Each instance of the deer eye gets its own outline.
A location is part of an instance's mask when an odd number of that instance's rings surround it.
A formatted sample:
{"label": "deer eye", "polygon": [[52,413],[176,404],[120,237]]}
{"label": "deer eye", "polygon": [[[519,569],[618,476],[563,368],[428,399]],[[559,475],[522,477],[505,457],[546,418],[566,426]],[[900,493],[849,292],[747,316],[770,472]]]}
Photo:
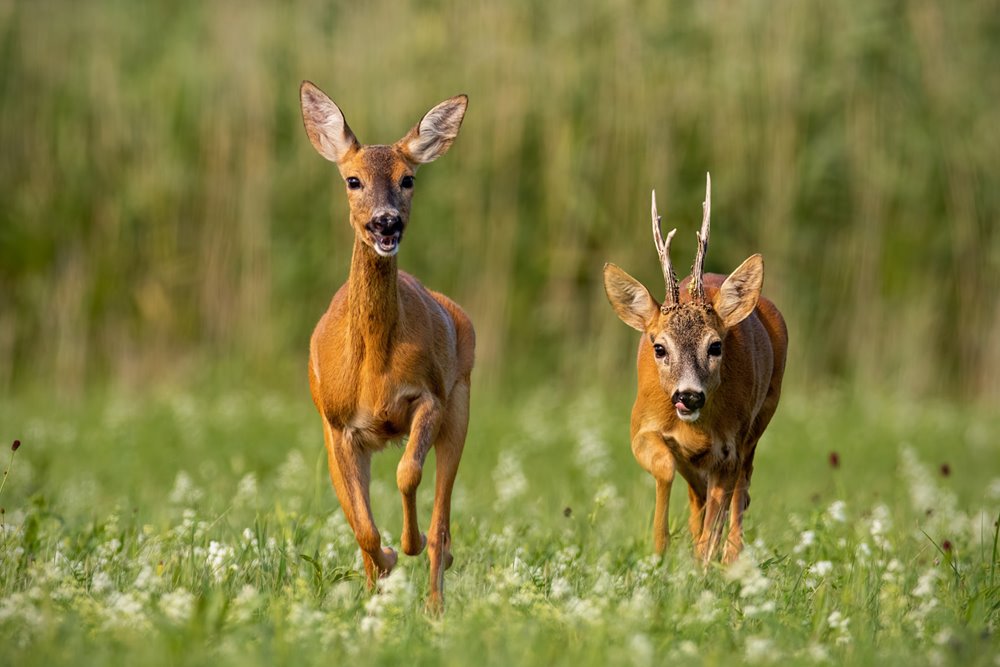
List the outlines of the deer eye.
{"label": "deer eye", "polygon": [[357,190],[362,188],[362,184],[359,178],[351,176],[353,177],[347,177],[346,181],[348,188],[352,190]]}
{"label": "deer eye", "polygon": [[653,347],[655,358],[661,359],[665,358],[667,354],[666,348],[661,344],[655,344]]}
{"label": "deer eye", "polygon": [[708,347],[708,355],[715,357],[721,356],[722,352],[722,345],[721,341],[713,341]]}
{"label": "deer eye", "polygon": [[414,177],[410,175],[404,175],[400,182],[400,186],[405,189],[412,189],[414,186]]}

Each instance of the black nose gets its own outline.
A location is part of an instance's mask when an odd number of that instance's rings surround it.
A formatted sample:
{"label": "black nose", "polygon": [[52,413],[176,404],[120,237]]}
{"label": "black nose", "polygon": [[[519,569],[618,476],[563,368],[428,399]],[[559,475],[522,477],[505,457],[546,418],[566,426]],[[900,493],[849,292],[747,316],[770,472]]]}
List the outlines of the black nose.
{"label": "black nose", "polygon": [[402,231],[402,220],[400,216],[396,214],[386,213],[373,217],[366,226],[368,230],[384,236],[390,235]]}
{"label": "black nose", "polygon": [[703,392],[686,391],[682,392],[675,392],[672,398],[675,405],[678,401],[683,404],[687,410],[692,411],[701,409],[705,403],[705,395]]}

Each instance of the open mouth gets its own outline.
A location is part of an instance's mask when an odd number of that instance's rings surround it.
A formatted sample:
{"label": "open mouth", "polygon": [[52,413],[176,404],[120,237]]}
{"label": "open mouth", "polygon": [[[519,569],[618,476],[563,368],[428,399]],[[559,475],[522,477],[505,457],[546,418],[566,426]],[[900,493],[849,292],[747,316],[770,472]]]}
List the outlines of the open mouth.
{"label": "open mouth", "polygon": [[387,235],[383,235],[376,232],[370,232],[373,247],[380,256],[386,257],[390,257],[394,255],[398,252],[399,246],[401,239],[401,233],[397,232]]}
{"label": "open mouth", "polygon": [[697,420],[700,415],[700,409],[689,410],[682,402],[678,401],[674,405],[677,415],[682,421],[689,422],[693,422]]}

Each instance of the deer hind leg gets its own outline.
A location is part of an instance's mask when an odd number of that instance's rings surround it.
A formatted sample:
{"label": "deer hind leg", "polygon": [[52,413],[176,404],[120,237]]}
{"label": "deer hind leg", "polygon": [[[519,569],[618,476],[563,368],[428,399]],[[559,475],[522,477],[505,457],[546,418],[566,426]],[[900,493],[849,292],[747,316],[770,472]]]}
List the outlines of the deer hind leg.
{"label": "deer hind leg", "polygon": [[374,588],[377,579],[387,575],[395,565],[397,557],[393,549],[381,546],[381,537],[372,517],[369,492],[371,453],[341,431],[333,428],[324,419],[324,434],[328,457],[328,463],[332,482],[339,501],[361,549],[369,586]]}
{"label": "deer hind leg", "polygon": [[697,555],[706,564],[712,560],[720,543],[732,494],[732,485],[728,479],[713,476],[709,481],[707,490],[703,524],[700,539],[697,545]]}
{"label": "deer hind leg", "polygon": [[435,445],[436,473],[436,486],[428,546],[430,565],[430,592],[428,604],[431,609],[440,610],[443,606],[444,571],[452,565],[450,525],[451,500],[453,488],[464,447],[468,427],[469,387],[467,381],[460,381],[455,387],[449,400],[448,412],[444,417],[440,435]]}
{"label": "deer hind leg", "polygon": [[411,432],[404,454],[397,467],[397,484],[402,496],[403,522],[401,545],[404,552],[409,555],[419,555],[427,544],[427,537],[420,532],[416,509],[416,501],[417,489],[421,481],[424,463],[430,447],[437,435],[442,416],[438,400],[430,395],[420,399],[413,413]]}

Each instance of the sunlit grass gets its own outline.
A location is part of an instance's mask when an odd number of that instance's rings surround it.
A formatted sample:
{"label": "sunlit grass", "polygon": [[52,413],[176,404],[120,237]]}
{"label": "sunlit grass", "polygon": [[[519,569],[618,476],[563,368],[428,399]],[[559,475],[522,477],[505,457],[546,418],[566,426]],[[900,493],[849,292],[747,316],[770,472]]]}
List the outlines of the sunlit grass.
{"label": "sunlit grass", "polygon": [[[701,571],[691,557],[681,490],[674,493],[674,544],[663,563],[651,555],[652,482],[632,460],[626,440],[628,397],[542,388],[512,401],[480,396],[457,486],[454,529],[456,564],[446,575],[447,613],[440,619],[424,614],[427,557],[405,558],[375,596],[365,588],[358,550],[327,481],[318,420],[305,396],[255,388],[218,392],[211,388],[152,396],[109,393],[53,412],[44,402],[26,397],[0,405],[0,422],[16,430],[23,443],[5,489],[0,571],[0,655],[7,664],[104,664],[116,661],[198,664],[262,664],[343,660],[385,664],[661,664],[665,661],[852,664],[925,662],[992,665],[997,651],[998,595],[996,521],[1000,516],[1000,478],[994,462],[996,417],[942,406],[860,406],[845,392],[786,401],[760,447],[747,520],[749,545],[740,564]],[[396,457],[391,450],[376,458],[372,496],[377,520],[388,542],[397,546],[401,502],[393,483]],[[426,525],[432,486],[427,479],[420,492],[420,514]]]}

